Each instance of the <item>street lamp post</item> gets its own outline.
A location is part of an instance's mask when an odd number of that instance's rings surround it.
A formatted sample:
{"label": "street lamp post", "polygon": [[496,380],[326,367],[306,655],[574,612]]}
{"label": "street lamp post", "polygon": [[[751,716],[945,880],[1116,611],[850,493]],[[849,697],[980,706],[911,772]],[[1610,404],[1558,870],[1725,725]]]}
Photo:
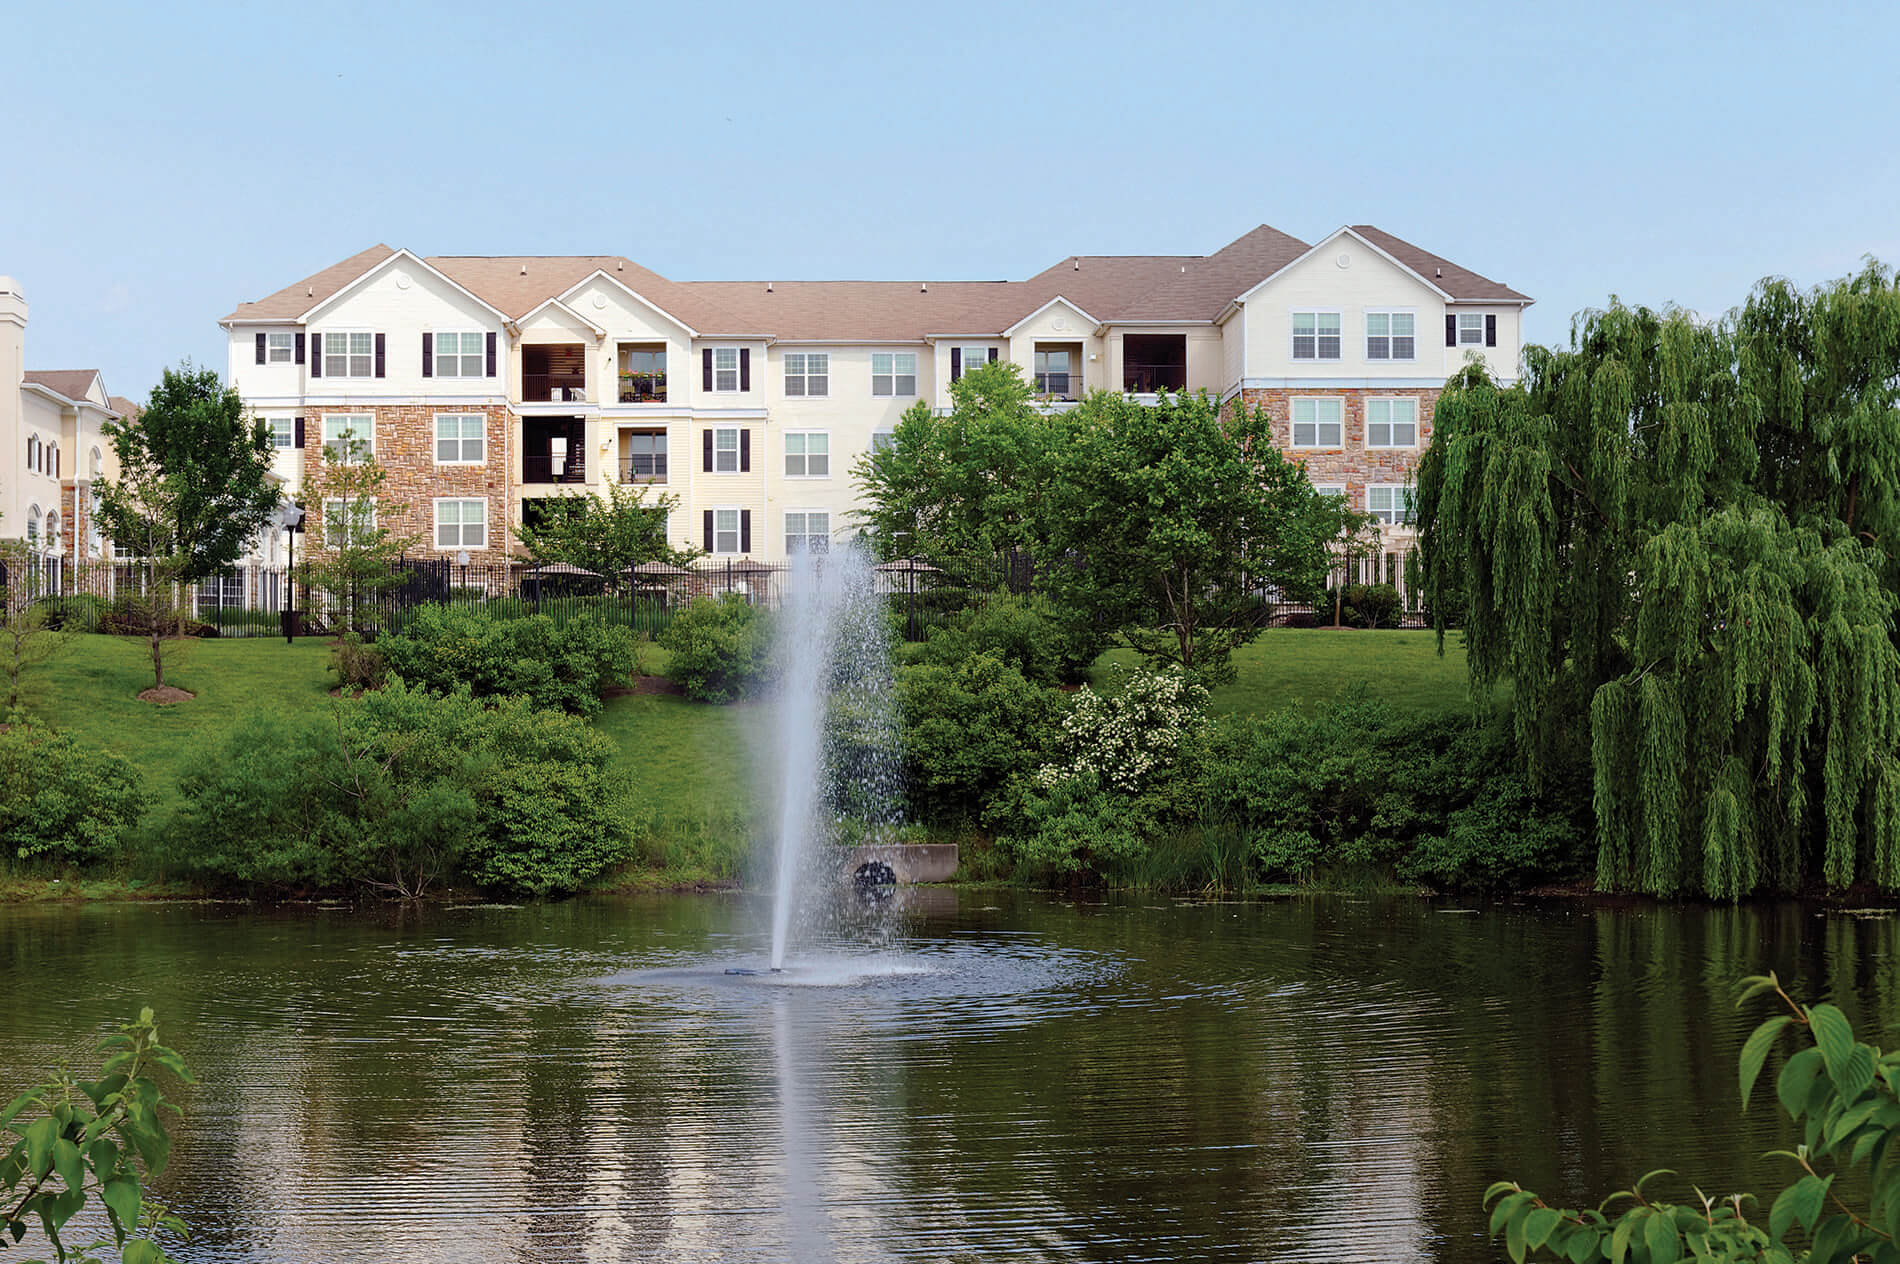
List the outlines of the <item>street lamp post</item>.
{"label": "street lamp post", "polygon": [[280,525],[288,534],[288,563],[285,575],[285,607],[282,618],[287,645],[294,644],[294,633],[296,629],[296,614],[294,598],[294,555],[296,534],[304,530],[305,509],[301,502],[293,502],[281,506],[279,512]]}

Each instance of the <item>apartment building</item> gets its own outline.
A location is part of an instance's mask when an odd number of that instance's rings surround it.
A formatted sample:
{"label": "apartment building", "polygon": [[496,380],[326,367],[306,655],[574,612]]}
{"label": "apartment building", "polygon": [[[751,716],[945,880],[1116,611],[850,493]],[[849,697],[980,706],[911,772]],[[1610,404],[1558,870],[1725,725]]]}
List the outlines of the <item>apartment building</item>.
{"label": "apartment building", "polygon": [[1431,434],[1432,409],[1446,377],[1474,357],[1506,381],[1516,376],[1525,295],[1371,226],[1343,227],[1311,245],[1264,225],[1206,256],[1071,256],[1026,281],[675,282],[620,256],[426,256],[379,245],[234,310],[219,323],[229,332],[230,380],[277,437],[279,475],[300,487],[319,465],[322,446],[360,438],[389,472],[384,491],[425,550],[482,563],[515,553],[511,529],[556,496],[637,483],[678,496],[670,536],[715,556],[775,561],[853,532],[852,466],[919,400],[946,409],[950,384],[970,365],[1003,359],[1020,365],[1050,408],[1069,407],[1087,391],[1203,390],[1268,408],[1285,451],[1321,486],[1380,516],[1397,540],[1406,534],[1413,466]]}
{"label": "apartment building", "polygon": [[131,401],[109,395],[96,369],[30,370],[25,367],[25,341],[30,307],[18,281],[0,275],[0,540],[14,545],[26,568],[29,591],[56,592],[82,587],[102,592],[110,582],[110,546],[93,524],[93,481],[116,475],[116,458],[103,432],[104,423],[137,412]]}

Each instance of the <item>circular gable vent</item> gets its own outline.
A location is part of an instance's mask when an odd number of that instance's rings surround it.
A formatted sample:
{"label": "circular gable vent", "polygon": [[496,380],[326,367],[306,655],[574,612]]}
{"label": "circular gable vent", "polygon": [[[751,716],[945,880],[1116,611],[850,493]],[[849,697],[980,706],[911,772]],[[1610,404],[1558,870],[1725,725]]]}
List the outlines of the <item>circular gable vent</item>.
{"label": "circular gable vent", "polygon": [[1336,265],[1342,269],[1350,268],[1352,261],[1350,253],[1340,253],[1336,259]]}
{"label": "circular gable vent", "polygon": [[399,271],[395,276],[395,283],[398,289],[403,290],[407,290],[412,285],[412,280],[409,274],[405,272]]}

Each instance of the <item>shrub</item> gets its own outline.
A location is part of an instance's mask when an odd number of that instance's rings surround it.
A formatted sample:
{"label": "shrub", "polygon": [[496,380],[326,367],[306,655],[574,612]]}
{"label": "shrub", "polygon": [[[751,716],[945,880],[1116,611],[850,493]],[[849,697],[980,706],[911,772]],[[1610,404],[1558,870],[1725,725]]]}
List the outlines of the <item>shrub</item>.
{"label": "shrub", "polygon": [[1010,780],[1035,767],[1052,736],[1060,707],[1059,694],[1029,682],[1017,668],[988,653],[977,653],[955,664],[928,662],[900,669],[895,683],[903,727],[909,802],[914,814],[922,819],[948,821],[974,819],[982,814],[990,795]]}
{"label": "shrub", "polygon": [[922,660],[952,664],[979,652],[989,653],[1014,667],[1033,684],[1049,685],[1082,681],[1108,640],[1082,620],[1064,617],[1047,598],[1039,595],[1017,595],[1004,591],[993,594],[977,606],[954,617],[947,625],[931,630]]}
{"label": "shrub", "polygon": [[261,713],[240,724],[218,756],[180,783],[186,800],[176,837],[181,862],[206,878],[253,888],[370,888],[413,898],[439,882],[461,879],[488,890],[542,896],[577,890],[632,854],[632,839],[607,773],[612,745],[578,719],[510,697],[491,706],[464,693],[439,698],[394,682],[384,690],[337,704],[334,717],[297,726]]}
{"label": "shrub", "polygon": [[1397,588],[1390,584],[1381,583],[1370,585],[1356,585],[1348,590],[1347,601],[1354,608],[1359,626],[1370,628],[1393,628],[1398,627],[1402,601]]}
{"label": "shrub", "polygon": [[0,734],[0,843],[12,859],[32,863],[89,865],[117,854],[145,808],[139,772],[125,760],[46,729],[17,722]]}
{"label": "shrub", "polygon": [[676,612],[656,642],[671,655],[666,674],[692,699],[710,702],[728,702],[756,690],[769,676],[772,644],[771,621],[766,612],[750,604],[742,595],[727,593],[716,599],[697,600]]}
{"label": "shrub", "polygon": [[45,626],[51,629],[87,633],[95,633],[101,630],[104,618],[109,608],[107,602],[101,597],[86,592],[48,599]]}
{"label": "shrub", "polygon": [[381,647],[364,643],[360,636],[353,632],[346,634],[337,641],[332,650],[332,669],[337,675],[339,688],[356,691],[380,689],[387,682],[390,672],[387,655]]}
{"label": "shrub", "polygon": [[534,707],[588,716],[599,713],[603,692],[630,679],[638,658],[631,631],[579,616],[561,625],[543,614],[505,620],[480,611],[432,605],[420,608],[402,633],[383,637],[378,644],[390,671],[409,684],[443,696],[465,688],[477,699],[524,696]]}

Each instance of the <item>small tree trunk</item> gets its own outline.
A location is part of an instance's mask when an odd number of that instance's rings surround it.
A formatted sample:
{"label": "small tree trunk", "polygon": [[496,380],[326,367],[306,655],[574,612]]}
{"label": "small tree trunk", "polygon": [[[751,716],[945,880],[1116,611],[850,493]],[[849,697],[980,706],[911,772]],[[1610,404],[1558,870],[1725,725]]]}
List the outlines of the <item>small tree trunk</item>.
{"label": "small tree trunk", "polygon": [[154,672],[155,688],[163,687],[162,658],[162,642],[161,627],[157,613],[154,612],[152,620],[151,649]]}

